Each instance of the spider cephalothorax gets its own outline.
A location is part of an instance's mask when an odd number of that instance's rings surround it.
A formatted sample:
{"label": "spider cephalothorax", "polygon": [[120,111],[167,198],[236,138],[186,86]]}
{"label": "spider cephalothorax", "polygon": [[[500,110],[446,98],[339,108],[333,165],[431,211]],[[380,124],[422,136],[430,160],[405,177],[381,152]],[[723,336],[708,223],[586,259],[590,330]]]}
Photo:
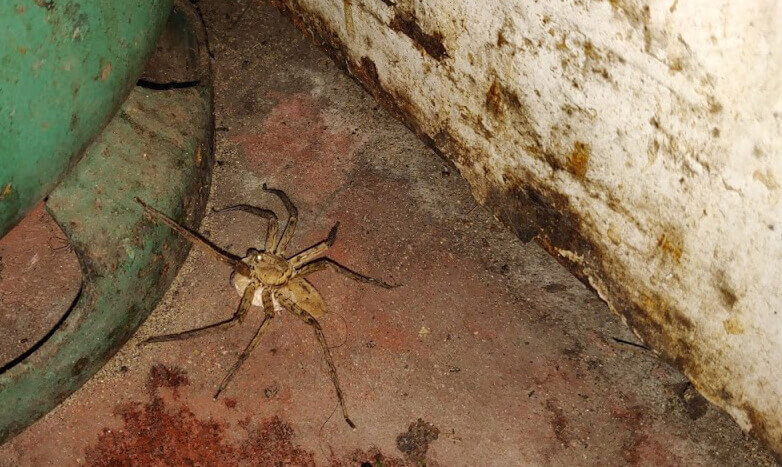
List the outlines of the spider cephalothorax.
{"label": "spider cephalothorax", "polygon": [[263,306],[264,318],[255,335],[221,383],[214,397],[219,396],[243,362],[258,343],[277,311],[286,310],[313,327],[317,339],[323,351],[345,420],[351,427],[355,427],[348,415],[335,367],[321,327],[316,318],[327,311],[322,296],[304,276],[325,269],[330,269],[354,280],[391,289],[389,284],[357,273],[328,258],[318,257],[334,243],[339,223],[332,228],[326,240],[289,257],[283,256],[295,230],[298,216],[297,209],[282,190],[268,189],[264,183],[263,189],[278,196],[288,211],[290,217],[278,239],[278,219],[273,211],[243,204],[227,207],[214,212],[243,211],[270,220],[263,249],[249,249],[245,258],[240,258],[217,247],[197,233],[191,231],[136,198],[147,213],[160,220],[219,260],[233,266],[231,282],[242,297],[238,309],[231,318],[209,325],[183,332],[152,337],[140,343],[145,344],[193,338],[214,330],[227,328],[243,321],[251,305]]}
{"label": "spider cephalothorax", "polygon": [[248,254],[242,261],[250,265],[252,270],[251,278],[259,282],[264,285],[273,286],[278,286],[283,284],[294,274],[294,269],[290,262],[280,255],[264,252],[260,252],[251,248]]}

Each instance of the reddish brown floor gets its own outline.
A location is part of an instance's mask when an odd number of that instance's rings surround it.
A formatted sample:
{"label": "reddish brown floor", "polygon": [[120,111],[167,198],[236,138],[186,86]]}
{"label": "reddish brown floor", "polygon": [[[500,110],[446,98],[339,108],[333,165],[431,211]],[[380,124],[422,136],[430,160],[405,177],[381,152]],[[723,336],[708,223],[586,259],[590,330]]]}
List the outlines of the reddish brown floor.
{"label": "reddish brown floor", "polygon": [[[352,431],[335,411],[337,401],[312,331],[292,316],[281,316],[218,402],[211,398],[216,387],[250,337],[262,313],[255,307],[242,328],[185,342],[137,348],[136,342],[151,335],[182,330],[225,318],[233,312],[239,298],[228,284],[228,269],[194,250],[162,303],[136,335],[102,371],[60,407],[0,448],[0,465],[136,464],[276,465],[278,461],[294,465],[498,465],[771,465],[769,454],[741,432],[726,415],[699,399],[683,376],[645,350],[616,340],[638,342],[604,304],[534,244],[523,245],[474,202],[461,177],[391,117],[301,34],[262,1],[201,1],[216,65],[217,158],[210,207],[240,202],[283,208],[260,189],[263,182],[287,190],[302,214],[292,251],[322,240],[336,220],[342,222],[338,238],[329,255],[353,268],[402,286],[392,290],[375,289],[323,271],[313,278],[332,311],[322,319],[357,429]],[[75,293],[74,258],[49,239],[57,235],[41,210],[0,242],[1,357],[10,358],[23,349],[13,338],[29,319],[42,329],[62,312]],[[263,222],[242,214],[208,214],[200,230],[236,254],[261,242]],[[59,267],[64,271],[53,283],[46,272]],[[38,290],[53,303],[37,297],[22,297],[30,290]]]}

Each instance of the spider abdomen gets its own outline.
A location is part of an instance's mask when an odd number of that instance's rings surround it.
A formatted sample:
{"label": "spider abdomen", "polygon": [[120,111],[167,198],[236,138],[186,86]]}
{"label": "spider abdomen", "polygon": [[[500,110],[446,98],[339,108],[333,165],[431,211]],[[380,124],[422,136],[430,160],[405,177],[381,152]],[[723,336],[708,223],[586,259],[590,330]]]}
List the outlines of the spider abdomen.
{"label": "spider abdomen", "polygon": [[[326,305],[319,291],[308,281],[302,277],[293,277],[281,285],[273,286],[272,298],[275,311],[282,311],[284,308],[277,303],[276,295],[279,295],[296,304],[312,315],[316,317],[323,315],[326,311]],[[231,274],[230,282],[237,292],[239,296],[243,295],[246,288],[250,282],[249,278],[235,272]],[[261,283],[254,293],[252,304],[259,307],[263,306],[262,296],[265,288],[271,286]]]}
{"label": "spider abdomen", "polygon": [[308,281],[303,277],[293,277],[278,289],[276,293],[294,303],[316,318],[326,313],[326,305],[319,291]]}

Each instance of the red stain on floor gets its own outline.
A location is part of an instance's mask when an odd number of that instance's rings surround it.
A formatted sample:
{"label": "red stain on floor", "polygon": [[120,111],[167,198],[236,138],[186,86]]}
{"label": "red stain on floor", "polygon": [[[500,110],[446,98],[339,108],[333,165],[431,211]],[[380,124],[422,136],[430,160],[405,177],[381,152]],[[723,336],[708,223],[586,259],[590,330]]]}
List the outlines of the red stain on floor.
{"label": "red stain on floor", "polygon": [[135,403],[120,405],[114,413],[122,418],[124,425],[120,430],[103,429],[96,445],[86,450],[86,460],[88,464],[98,466],[163,465],[224,465],[232,462],[236,450],[222,438],[226,427],[218,422],[198,420],[187,406],[171,410],[157,392],[162,387],[174,389],[189,383],[183,370],[168,368],[162,365],[156,365],[151,368],[147,381],[147,388],[152,399],[145,405]]}
{"label": "red stain on floor", "polygon": [[354,152],[363,142],[351,129],[329,122],[324,113],[324,102],[303,94],[294,94],[284,99],[268,113],[259,131],[236,136],[232,140],[239,144],[252,170],[270,180],[290,179],[295,183],[306,188],[297,192],[307,203],[314,203],[326,192],[332,192],[342,184],[352,162]]}
{"label": "red stain on floor", "polygon": [[151,368],[146,384],[146,388],[148,392],[153,398],[157,397],[157,390],[162,387],[173,389],[173,395],[174,399],[178,398],[178,387],[189,384],[189,380],[184,370],[177,368],[170,368],[161,364],[156,364]]}
{"label": "red stain on floor", "polygon": [[293,444],[294,431],[288,424],[283,422],[280,418],[275,416],[265,421],[256,428],[251,430],[248,438],[241,446],[238,458],[242,461],[246,461],[251,465],[274,466],[284,465],[315,466],[313,454]]}
{"label": "red stain on floor", "polygon": [[[628,435],[622,444],[622,457],[627,464],[632,466],[643,465],[673,466],[678,465],[685,465],[684,461],[672,451],[676,441],[663,434],[656,433],[653,426],[654,422],[650,417],[647,410],[642,406],[634,406],[627,408],[623,407],[612,410],[612,416],[623,423],[628,429]],[[695,457],[688,460],[689,465],[700,464],[700,460]]]}
{"label": "red stain on floor", "polygon": [[223,465],[230,463],[235,450],[223,440],[224,426],[215,422],[198,420],[190,410],[185,407],[172,411],[165,406],[159,398],[143,406],[139,404],[129,404],[119,408],[116,413],[124,420],[124,427],[116,432],[105,428],[96,445],[86,451],[87,464],[99,466],[148,465]]}
{"label": "red stain on floor", "polygon": [[[315,466],[313,454],[293,443],[295,435],[293,428],[277,416],[265,419],[256,424],[249,418],[233,427],[223,422],[199,419],[186,404],[174,407],[159,394],[161,388],[171,389],[175,401],[178,397],[178,389],[189,384],[188,378],[183,370],[158,364],[150,369],[146,385],[151,400],[145,404],[135,403],[120,405],[114,413],[122,419],[124,425],[118,430],[104,428],[96,444],[86,450],[86,464],[96,466],[175,465],[204,465]],[[231,443],[226,435],[230,430],[248,433],[238,445]],[[334,465],[343,465],[340,460]]]}

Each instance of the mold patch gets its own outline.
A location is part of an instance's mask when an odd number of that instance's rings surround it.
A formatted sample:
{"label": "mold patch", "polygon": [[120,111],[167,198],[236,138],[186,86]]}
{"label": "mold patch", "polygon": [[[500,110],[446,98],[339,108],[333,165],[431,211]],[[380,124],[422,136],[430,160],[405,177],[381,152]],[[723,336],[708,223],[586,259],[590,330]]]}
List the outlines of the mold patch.
{"label": "mold patch", "polygon": [[409,460],[424,464],[426,460],[426,456],[430,443],[438,439],[440,431],[437,427],[420,419],[410,424],[407,431],[398,435],[396,441],[397,447]]}

